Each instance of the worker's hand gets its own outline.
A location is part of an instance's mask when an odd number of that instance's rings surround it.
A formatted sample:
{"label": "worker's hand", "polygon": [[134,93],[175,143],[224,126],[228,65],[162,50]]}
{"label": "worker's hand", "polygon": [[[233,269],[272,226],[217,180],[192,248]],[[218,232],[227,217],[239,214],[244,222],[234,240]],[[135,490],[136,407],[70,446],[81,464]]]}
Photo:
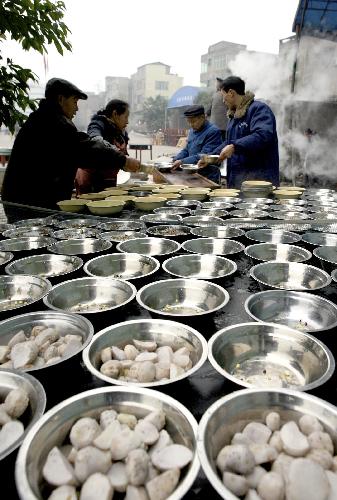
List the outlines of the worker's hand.
{"label": "worker's hand", "polygon": [[104,140],[102,136],[96,136],[91,139],[101,143],[105,146],[109,148],[113,148],[115,149],[113,145],[109,142],[106,140]]}
{"label": "worker's hand", "polygon": [[182,165],[182,161],[180,160],[176,160],[175,162],[174,160],[171,170],[173,171],[180,167]]}
{"label": "worker's hand", "polygon": [[235,148],[236,147],[232,144],[225,146],[222,150],[219,156],[219,161],[222,161],[226,159],[231,157],[233,155]]}
{"label": "worker's hand", "polygon": [[126,160],[123,170],[129,172],[139,172],[140,170],[140,161],[137,160],[133,158],[127,157]]}

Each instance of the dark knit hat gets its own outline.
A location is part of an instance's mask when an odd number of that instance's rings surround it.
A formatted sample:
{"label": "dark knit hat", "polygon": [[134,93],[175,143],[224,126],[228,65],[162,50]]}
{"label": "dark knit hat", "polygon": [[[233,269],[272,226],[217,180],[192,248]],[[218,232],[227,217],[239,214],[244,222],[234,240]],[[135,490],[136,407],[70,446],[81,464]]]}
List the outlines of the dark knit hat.
{"label": "dark knit hat", "polygon": [[67,97],[74,96],[85,100],[89,97],[72,83],[66,80],[58,78],[52,78],[47,82],[45,90],[45,98],[54,98],[60,95]]}
{"label": "dark knit hat", "polygon": [[187,117],[193,117],[203,115],[205,114],[205,111],[204,106],[198,105],[192,105],[188,107],[188,109],[184,112],[184,116]]}

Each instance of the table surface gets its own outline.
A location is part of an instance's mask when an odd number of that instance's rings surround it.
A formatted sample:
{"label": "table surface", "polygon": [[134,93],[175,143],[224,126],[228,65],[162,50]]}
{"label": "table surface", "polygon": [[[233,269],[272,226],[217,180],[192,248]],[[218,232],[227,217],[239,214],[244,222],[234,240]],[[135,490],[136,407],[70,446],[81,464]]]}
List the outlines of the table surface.
{"label": "table surface", "polygon": [[[229,277],[216,280],[216,282],[227,290],[230,296],[230,301],[225,307],[214,314],[181,320],[184,324],[188,324],[200,332],[207,340],[216,332],[229,325],[251,321],[244,309],[244,303],[247,297],[261,290],[259,284],[249,276],[249,270],[253,263],[244,253],[240,253],[225,256],[237,263],[238,268],[236,273]],[[188,408],[195,417],[199,421],[207,408],[218,399],[234,390],[241,388],[223,377],[215,371],[207,360],[202,368],[189,378],[166,387],[162,386],[160,390],[178,400]],[[59,402],[77,393],[106,385],[92,376],[81,363],[76,376],[62,379],[62,371],[56,382],[51,380],[43,381],[47,396],[47,410]],[[95,315],[88,315],[88,319],[93,323],[96,333],[107,326],[128,320],[154,317],[150,312],[140,307],[135,300],[131,304],[121,309]],[[198,477],[189,492],[184,496],[184,500],[200,500],[208,497],[216,500],[220,498],[200,470]],[[15,491],[14,474],[15,452],[0,463],[1,476],[6,478],[7,495],[1,498],[12,500],[18,498]],[[310,393],[337,405],[337,377],[335,373],[330,380],[323,386],[318,388]],[[329,346],[335,357],[337,354],[337,348],[333,339],[337,332],[336,329],[316,335]],[[337,297],[337,284],[334,283],[318,292],[317,294],[336,302]],[[172,278],[160,268],[157,273],[146,280],[136,280],[135,284],[138,289],[146,283],[151,281]],[[131,212],[123,211],[121,219],[139,219],[140,213],[135,211]],[[246,246],[251,243],[244,237],[239,238]],[[82,269],[76,277],[86,276]],[[84,262],[96,255],[84,256]],[[107,253],[111,253],[116,250],[114,245]],[[312,260],[307,263],[318,265],[316,261]],[[39,310],[46,309],[41,302]],[[173,316],[165,319],[177,320]],[[68,274],[67,279],[71,279]]]}

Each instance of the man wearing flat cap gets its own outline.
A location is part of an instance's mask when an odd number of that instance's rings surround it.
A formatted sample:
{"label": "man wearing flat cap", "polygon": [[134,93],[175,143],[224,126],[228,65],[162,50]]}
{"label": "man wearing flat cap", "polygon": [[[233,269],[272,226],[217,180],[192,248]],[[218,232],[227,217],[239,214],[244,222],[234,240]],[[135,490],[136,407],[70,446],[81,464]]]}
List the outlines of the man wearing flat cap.
{"label": "man wearing flat cap", "polygon": [[[92,139],[85,133],[78,131],[72,120],[78,109],[78,99],[87,99],[87,95],[70,82],[59,78],[53,78],[47,82],[45,90],[45,98],[40,101],[38,109],[32,112],[20,130],[15,140],[9,162],[5,173],[2,190],[2,201],[52,209],[57,210],[57,201],[66,200],[71,198],[74,185],[74,179],[78,167],[91,168],[110,168],[114,171],[121,169],[132,172],[139,170],[140,164],[139,160],[132,159],[99,141]],[[3,204],[8,217],[15,217],[15,209],[9,205]]]}
{"label": "man wearing flat cap", "polygon": [[[191,128],[188,135],[186,147],[184,148],[174,157],[173,170],[177,169],[183,164],[197,164],[201,157],[205,154],[209,154],[222,143],[221,132],[216,126],[208,122],[205,115],[204,107],[200,105],[192,105],[187,108],[184,114]],[[216,183],[220,184],[221,176],[219,166],[215,165],[209,165],[203,168],[201,174]]]}

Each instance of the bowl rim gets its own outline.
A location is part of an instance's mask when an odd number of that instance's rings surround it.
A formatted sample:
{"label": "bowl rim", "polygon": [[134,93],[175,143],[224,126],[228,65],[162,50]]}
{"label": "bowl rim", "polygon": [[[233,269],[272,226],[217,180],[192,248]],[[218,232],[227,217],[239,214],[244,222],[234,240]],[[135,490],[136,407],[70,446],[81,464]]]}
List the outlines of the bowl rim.
{"label": "bowl rim", "polygon": [[42,384],[33,376],[26,372],[22,372],[18,370],[10,369],[4,369],[0,368],[0,373],[8,374],[9,378],[13,378],[24,379],[32,386],[36,393],[36,407],[35,414],[29,423],[24,429],[24,433],[15,441],[8,447],[2,452],[0,452],[0,464],[3,459],[12,453],[15,449],[19,447],[28,434],[32,428],[40,419],[43,415],[46,407],[46,393]]}
{"label": "bowl rim", "polygon": [[[167,265],[168,263],[178,259],[191,259],[196,257],[200,257],[204,256],[208,257],[210,256],[206,254],[192,253],[188,253],[190,254],[185,254],[171,257],[167,259],[162,263],[162,267],[165,271],[171,275],[176,276],[180,278],[190,279],[190,277],[175,273],[167,269]],[[210,254],[216,259],[218,259],[225,264],[224,260],[232,266],[232,270],[228,273],[223,275],[215,276],[203,276],[199,278],[193,277],[193,279],[211,280],[225,278],[229,277],[237,271],[237,264],[233,261],[223,256],[218,255],[214,254]]]}
{"label": "bowl rim", "polygon": [[245,231],[242,229],[230,226],[222,225],[224,226],[202,226],[192,227],[191,230],[191,234],[200,238],[208,238],[219,239],[218,237],[214,236],[203,236],[197,233],[200,231],[212,229],[223,230],[227,232],[228,231],[233,231],[236,233],[235,236],[224,237],[220,237],[220,239],[226,239],[237,238],[241,237],[245,235]]}
{"label": "bowl rim", "polygon": [[[139,289],[136,295],[136,300],[140,306],[149,311],[159,315],[182,318],[187,317],[196,317],[203,316],[208,314],[212,314],[218,310],[226,306],[230,299],[230,296],[227,290],[217,284],[203,279],[187,278],[173,278],[171,279],[159,280],[159,281],[150,283],[145,285]],[[224,297],[224,298],[220,305],[217,306],[211,310],[204,311],[199,313],[179,314],[174,314],[156,309],[151,308],[144,303],[141,297],[142,293],[149,287],[157,285],[161,283],[171,283],[175,282],[179,286],[180,281],[187,282],[195,282],[198,286],[202,283],[207,283],[207,284],[220,290]]]}
{"label": "bowl rim", "polygon": [[[89,240],[95,242],[100,242],[107,248],[102,248],[98,250],[93,250],[89,252],[88,251],[89,254],[94,253],[105,251],[112,247],[112,242],[106,239],[102,238],[96,238],[90,237],[92,238],[72,238],[64,240],[57,240],[53,243],[52,244],[47,246],[47,250],[52,253],[58,253],[54,251],[56,247],[56,250],[58,246],[64,244],[74,244],[78,243],[78,244],[82,243],[82,245],[84,241]],[[60,252],[60,254],[65,255],[86,255],[87,253],[74,253],[68,254],[64,253]],[[63,251],[64,252],[64,248]]]}
{"label": "bowl rim", "polygon": [[75,263],[75,268],[65,272],[54,275],[45,275],[41,276],[37,274],[35,276],[41,277],[54,278],[61,276],[67,275],[80,269],[83,265],[83,259],[82,259],[76,255],[56,254],[51,253],[49,254],[38,254],[14,260],[14,261],[9,263],[5,268],[6,275],[22,275],[29,274],[24,272],[20,273],[11,272],[11,267],[13,267],[18,263],[25,263],[34,260],[40,260],[46,259],[47,256],[50,259],[63,260],[67,260],[65,259],[69,258],[78,262]]}
{"label": "bowl rim", "polygon": [[331,273],[331,277],[334,282],[337,282],[337,269],[334,269]]}
{"label": "bowl rim", "polygon": [[[295,294],[295,296],[305,296],[304,298],[312,299],[313,295],[308,292],[291,290],[285,289],[274,289],[270,290],[266,290],[258,292],[252,294],[245,300],[244,307],[246,312],[254,321],[266,323],[253,314],[250,309],[250,305],[254,298],[258,297],[259,298],[265,295],[270,294],[280,293]],[[312,330],[305,330],[310,333],[314,334],[335,328],[337,325],[337,306],[335,303],[328,299],[319,295],[314,295],[314,296],[318,301],[322,301],[332,306],[336,311],[336,318],[335,322],[331,324],[331,326],[325,328]],[[275,323],[278,324],[283,325],[289,328],[291,328],[283,323]]]}
{"label": "bowl rim", "polygon": [[[150,237],[161,236],[160,233],[156,234],[156,231],[160,230],[163,228],[172,228],[172,225],[168,224],[160,224],[152,226],[146,229],[146,232],[152,236]],[[169,237],[171,238],[183,236],[190,236],[191,232],[189,226],[187,226],[183,224],[175,224],[174,226],[173,224],[173,229],[177,229],[178,228],[183,231],[182,233],[175,235]]]}
{"label": "bowl rim", "polygon": [[[20,319],[28,318],[36,316],[36,315],[45,314],[51,317],[51,322],[53,319],[53,317],[62,316],[69,316],[73,319],[78,321],[84,323],[88,331],[88,338],[84,341],[80,350],[68,356],[63,357],[59,360],[53,363],[37,368],[26,369],[25,371],[16,370],[20,373],[33,373],[53,367],[62,363],[62,362],[72,358],[74,356],[81,352],[90,342],[94,334],[94,328],[91,322],[86,318],[83,315],[71,313],[66,311],[58,310],[47,309],[42,311],[34,311],[29,313],[13,316],[4,320],[0,321],[0,327],[9,323],[14,322]],[[1,364],[0,367],[1,370]]]}
{"label": "bowl rim", "polygon": [[261,246],[266,246],[283,247],[291,247],[297,250],[302,256],[306,256],[303,260],[299,261],[286,261],[289,262],[299,262],[297,263],[305,262],[311,258],[312,257],[312,253],[308,250],[306,249],[293,244],[282,243],[262,242],[260,243],[256,243],[245,247],[244,252],[247,256],[258,261],[263,262],[270,262],[270,260],[263,259],[254,255],[251,254],[252,247],[257,247],[261,248]]}
{"label": "bowl rim", "polygon": [[308,333],[293,329],[285,325],[270,322],[256,321],[240,323],[228,326],[216,332],[208,341],[208,359],[213,367],[219,374],[228,379],[237,385],[249,388],[254,388],[254,385],[241,380],[231,374],[225,369],[220,366],[213,355],[213,346],[217,339],[231,330],[235,330],[237,328],[249,326],[261,327],[270,327],[278,330],[278,333],[290,334],[292,333],[299,337],[307,338],[319,346],[324,353],[329,363],[327,371],[317,380],[308,384],[301,386],[296,386],[296,390],[302,392],[309,391],[321,386],[330,379],[334,372],[335,368],[335,362],[333,354],[326,345],[314,336]]}
{"label": "bowl rim", "polygon": [[299,289],[293,289],[286,288],[286,290],[313,292],[322,288],[324,288],[330,284],[332,279],[330,275],[325,271],[315,266],[308,264],[295,262],[283,261],[278,261],[272,260],[274,261],[261,262],[253,266],[249,271],[249,275],[258,282],[266,286],[270,287],[274,289],[279,289],[283,290],[284,289],[272,284],[263,281],[257,278],[254,274],[257,267],[269,264],[286,264],[287,266],[291,265],[295,265],[306,266],[314,269],[320,273],[326,278],[327,282],[324,284],[318,287],[303,290],[303,288]]}
{"label": "bowl rim", "polygon": [[151,236],[152,237],[136,238],[131,238],[125,241],[121,242],[116,245],[116,249],[120,252],[125,253],[138,253],[136,252],[128,252],[124,250],[121,248],[124,243],[127,243],[131,241],[138,240],[136,241],[142,240],[149,242],[149,240],[154,240],[156,241],[161,240],[165,240],[165,242],[174,243],[175,248],[172,251],[158,254],[143,254],[141,255],[161,256],[165,255],[169,255],[176,252],[181,249],[181,244],[172,239],[166,238],[162,238]]}
{"label": "bowl rim", "polygon": [[198,425],[197,444],[197,451],[202,468],[207,478],[213,487],[223,499],[225,491],[227,500],[237,500],[237,497],[226,488],[222,482],[221,479],[213,469],[209,462],[208,456],[205,445],[205,434],[210,419],[223,405],[228,404],[237,399],[246,395],[253,395],[259,393],[267,393],[282,394],[290,399],[289,400],[298,398],[310,401],[317,405],[324,408],[328,412],[332,412],[337,416],[337,411],[336,407],[324,400],[310,394],[300,391],[288,389],[240,389],[222,397],[209,406],[202,416]]}
{"label": "bowl rim", "polygon": [[203,242],[203,243],[207,240],[213,240],[226,242],[230,242],[234,243],[238,245],[238,249],[234,252],[223,254],[210,253],[212,254],[210,255],[217,255],[221,256],[230,255],[242,252],[244,250],[245,246],[240,242],[230,238],[219,238],[205,237],[201,237],[199,238],[195,238],[189,239],[184,242],[183,242],[181,246],[184,251],[191,253],[200,253],[187,248],[185,244],[191,242]]}
{"label": "bowl rim", "polygon": [[89,390],[70,397],[66,399],[49,410],[37,421],[27,434],[20,448],[15,465],[15,481],[20,496],[26,500],[36,500],[36,496],[31,489],[25,473],[25,462],[26,456],[37,432],[41,429],[46,422],[63,410],[69,405],[79,400],[105,393],[113,394],[126,393],[134,393],[156,399],[168,404],[181,412],[190,425],[193,433],[195,441],[194,454],[190,469],[175,491],[170,495],[172,500],[179,500],[189,490],[198,474],[200,468],[200,464],[197,449],[197,435],[198,425],[196,419],[188,409],[177,400],[161,392],[145,388],[132,386],[133,387],[113,387],[109,386]]}
{"label": "bowl rim", "polygon": [[[337,234],[333,233],[319,232],[307,232],[302,235],[302,240],[306,243],[310,245],[313,245],[317,247],[326,246],[330,246],[335,247],[337,244]],[[305,235],[313,235],[318,237],[319,240],[319,238],[323,239],[326,236],[332,236],[336,240],[335,245],[323,245],[317,242],[309,241],[308,238],[304,238],[307,236]]]}
{"label": "bowl rim", "polygon": [[91,277],[110,277],[108,276],[100,276],[94,274],[88,270],[89,265],[97,260],[102,259],[113,256],[114,257],[121,258],[124,256],[125,259],[135,260],[137,257],[138,259],[141,257],[150,260],[153,265],[154,263],[154,269],[147,273],[139,276],[132,277],[127,277],[124,279],[128,281],[131,280],[140,279],[151,275],[155,273],[160,267],[160,262],[152,256],[135,253],[126,253],[117,252],[115,253],[107,254],[95,257],[87,261],[83,267],[84,272]]}
{"label": "bowl rim", "polygon": [[5,312],[14,311],[23,307],[29,306],[37,302],[45,297],[50,291],[52,287],[52,284],[48,278],[42,277],[30,274],[20,275],[19,274],[13,275],[3,274],[5,275],[0,275],[0,283],[7,280],[14,279],[32,278],[39,281],[41,285],[44,284],[45,288],[44,293],[37,298],[31,299],[25,304],[16,307],[10,308],[4,310],[0,310],[0,315]]}
{"label": "bowl rim", "polygon": [[254,241],[265,243],[267,242],[265,241],[257,240],[255,237],[254,239],[250,233],[253,231],[262,231],[262,234],[271,234],[274,232],[279,234],[283,236],[289,236],[297,238],[290,244],[297,243],[302,240],[302,236],[298,234],[295,232],[290,231],[281,229],[259,228],[255,228],[257,229],[253,229],[246,231],[245,235],[249,240]]}
{"label": "bowl rim", "polygon": [[[130,320],[111,325],[96,333],[92,340],[82,352],[83,361],[88,370],[99,379],[111,384],[118,385],[124,387],[140,387],[155,388],[159,386],[165,386],[184,379],[195,373],[206,361],[208,353],[207,341],[202,334],[190,326],[173,320],[163,319],[157,319],[151,318],[149,319],[144,319]],[[123,326],[130,326],[136,324],[153,324],[158,322],[167,324],[168,331],[171,327],[171,331],[174,332],[176,327],[178,326],[187,330],[198,339],[201,344],[202,350],[201,356],[198,362],[183,374],[178,376],[172,380],[158,381],[147,383],[134,383],[112,378],[105,375],[95,368],[90,361],[90,351],[92,347],[100,337],[104,336],[107,332]]]}
{"label": "bowl rim", "polygon": [[313,249],[313,255],[322,261],[327,262],[332,264],[337,265],[337,258],[336,261],[330,260],[319,255],[320,251],[320,249],[325,249],[327,248],[336,250],[336,257],[337,255],[337,249],[335,246],[331,246],[321,245]]}
{"label": "bowl rim", "polygon": [[6,254],[5,259],[4,261],[0,263],[0,266],[4,266],[4,265],[9,263],[14,258],[14,254],[13,253],[8,251],[4,251],[0,250],[0,254]]}
{"label": "bowl rim", "polygon": [[[77,282],[87,280],[98,280],[117,281],[125,284],[130,287],[131,295],[127,300],[122,303],[115,306],[111,306],[103,311],[93,310],[87,310],[81,314],[97,314],[101,312],[106,312],[125,306],[135,298],[137,290],[135,286],[131,283],[129,281],[115,278],[106,277],[102,277],[84,276],[86,277],[76,278],[71,280],[67,280],[53,286],[51,290],[48,293],[43,299],[44,304],[50,309],[57,311],[72,313],[67,309],[63,309],[55,306],[50,303],[48,299],[48,296],[50,292],[67,284],[75,281]],[[72,314],[78,314],[77,312]]]}

